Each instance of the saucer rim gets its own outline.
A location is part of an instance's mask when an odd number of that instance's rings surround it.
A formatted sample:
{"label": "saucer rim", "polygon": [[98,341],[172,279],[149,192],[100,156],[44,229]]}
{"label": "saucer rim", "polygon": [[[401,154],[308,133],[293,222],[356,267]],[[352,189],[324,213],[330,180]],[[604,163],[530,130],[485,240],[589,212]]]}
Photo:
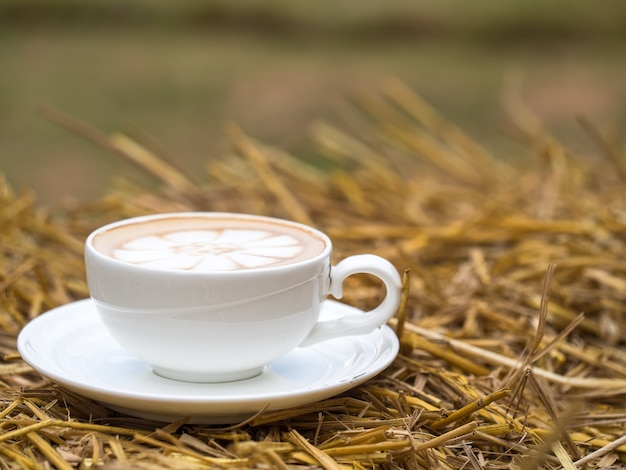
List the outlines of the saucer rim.
{"label": "saucer rim", "polygon": [[[216,393],[213,397],[209,391],[205,395],[189,396],[178,393],[149,393],[132,390],[121,390],[101,385],[92,385],[71,375],[71,370],[64,369],[50,361],[38,361],[42,353],[35,351],[31,355],[26,346],[32,339],[33,331],[45,322],[53,321],[71,315],[74,310],[81,311],[87,324],[91,321],[100,322],[92,299],[88,298],[69,303],[50,310],[34,319],[23,328],[18,337],[17,346],[22,358],[38,372],[52,381],[79,394],[99,402],[112,409],[123,407],[126,414],[130,414],[137,409],[136,416],[145,415],[155,416],[160,413],[146,409],[155,405],[177,405],[183,403],[186,408],[196,405],[207,409],[215,406],[235,404],[250,408],[269,403],[269,410],[279,410],[302,405],[340,394],[376,376],[388,367],[395,359],[399,351],[399,341],[394,331],[387,325],[383,325],[369,334],[359,336],[378,335],[385,343],[385,349],[377,352],[372,357],[372,361],[357,375],[350,374],[348,370],[340,377],[328,383],[315,386],[304,386],[275,393],[265,393],[258,395]],[[358,308],[328,299],[323,305],[338,306],[342,309],[352,310],[355,314],[364,313]],[[197,416],[208,419],[214,416],[227,416],[206,410],[198,410]],[[200,388],[210,388],[220,384],[190,383],[185,386]],[[280,402],[295,401],[300,402],[296,405],[281,406]],[[129,400],[133,403],[119,405],[120,400]],[[90,309],[91,318],[85,315],[84,309]],[[254,377],[240,382],[254,381]],[[247,410],[236,415],[248,414]],[[171,380],[159,377],[161,381]],[[227,414],[234,417],[234,413]]]}

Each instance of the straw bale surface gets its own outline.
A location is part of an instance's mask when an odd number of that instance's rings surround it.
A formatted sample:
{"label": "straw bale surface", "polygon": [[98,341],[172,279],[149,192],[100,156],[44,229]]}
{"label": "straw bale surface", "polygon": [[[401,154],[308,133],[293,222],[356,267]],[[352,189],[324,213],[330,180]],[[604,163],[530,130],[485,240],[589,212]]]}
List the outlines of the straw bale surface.
{"label": "straw bale surface", "polygon": [[[255,141],[234,125],[227,128],[234,152],[207,160],[205,176],[191,178],[125,134],[103,136],[70,119],[56,116],[58,123],[82,132],[143,169],[162,183],[156,191],[123,182],[100,201],[55,209],[37,205],[33,193],[16,194],[3,182],[0,187],[0,468],[414,468],[487,469],[508,468],[622,468],[626,459],[626,321],[626,161],[623,154],[588,123],[582,123],[598,151],[575,156],[520,110],[511,110],[517,138],[531,150],[526,161],[494,157],[400,83],[391,82],[380,91],[363,93],[345,115],[345,126],[314,125],[312,135],[320,151],[312,164]],[[343,395],[285,412],[262,412],[249,421],[228,426],[157,423],[124,416],[59,387],[39,375],[20,359],[14,343],[21,326],[53,307],[87,296],[82,257],[83,238],[94,228],[112,220],[143,214],[179,210],[232,211],[271,215],[309,223],[329,233],[334,242],[334,260],[366,251],[388,257],[404,275],[403,305],[391,323],[401,338],[401,353],[384,373]],[[347,280],[346,301],[367,309],[379,301],[382,289],[370,279],[356,276]]]}

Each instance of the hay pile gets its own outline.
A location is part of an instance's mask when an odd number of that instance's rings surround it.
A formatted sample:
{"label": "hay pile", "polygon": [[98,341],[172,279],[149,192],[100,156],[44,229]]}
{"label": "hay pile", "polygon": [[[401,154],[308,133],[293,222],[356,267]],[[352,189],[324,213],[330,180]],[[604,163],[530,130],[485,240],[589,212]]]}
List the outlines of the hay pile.
{"label": "hay pile", "polygon": [[[206,162],[206,174],[198,183],[125,135],[103,136],[84,132],[160,179],[163,187],[153,192],[126,182],[99,202],[55,211],[35,206],[34,194],[15,195],[5,182],[0,187],[0,388],[0,454],[2,468],[233,468],[438,468],[449,469],[622,468],[626,459],[626,192],[626,159],[587,124],[586,128],[598,145],[597,155],[574,156],[522,115],[512,114],[520,139],[532,146],[532,159],[511,161],[493,157],[400,83],[390,83],[379,93],[365,93],[357,100],[362,110],[347,115],[342,129],[320,123],[312,131],[320,151],[313,165],[255,141],[233,125],[226,130],[235,152]],[[392,324],[401,337],[402,353],[383,374],[343,395],[298,409],[262,413],[245,423],[227,427],[150,422],[116,414],[100,405],[56,387],[24,364],[15,350],[15,337],[25,323],[50,308],[87,296],[82,263],[82,242],[90,230],[112,220],[141,214],[178,210],[238,211],[277,216],[312,224],[329,233],[335,244],[335,261],[353,253],[372,252],[388,258],[404,273],[404,302]],[[368,278],[349,278],[346,301],[366,308],[379,302],[380,288]],[[65,119],[64,124],[75,129],[81,125]]]}

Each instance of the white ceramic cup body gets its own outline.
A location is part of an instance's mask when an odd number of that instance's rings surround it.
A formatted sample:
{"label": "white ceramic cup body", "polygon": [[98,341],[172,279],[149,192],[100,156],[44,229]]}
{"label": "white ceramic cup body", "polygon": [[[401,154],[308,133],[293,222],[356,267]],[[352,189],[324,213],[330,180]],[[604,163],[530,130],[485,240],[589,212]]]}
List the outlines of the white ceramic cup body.
{"label": "white ceramic cup body", "polygon": [[[373,255],[359,255],[347,258],[331,268],[331,242],[326,235],[312,228],[292,222],[252,215],[203,212],[152,215],[124,220],[97,229],[88,238],[85,245],[85,259],[89,291],[105,326],[120,345],[152,367],[158,374],[171,379],[195,382],[220,382],[244,379],[259,374],[266,365],[297,347],[311,344],[334,337],[368,333],[385,323],[396,311],[400,301],[400,279],[396,270],[387,260]],[[237,219],[251,223],[268,221],[283,227],[304,230],[324,243],[322,251],[310,258],[279,266],[229,271],[193,271],[148,267],[121,261],[98,251],[94,245],[94,239],[117,227],[164,219],[194,218]],[[329,294],[341,298],[343,281],[348,275],[366,272],[379,277],[385,285],[387,293],[383,302],[373,311],[354,317],[318,322],[321,305]]]}

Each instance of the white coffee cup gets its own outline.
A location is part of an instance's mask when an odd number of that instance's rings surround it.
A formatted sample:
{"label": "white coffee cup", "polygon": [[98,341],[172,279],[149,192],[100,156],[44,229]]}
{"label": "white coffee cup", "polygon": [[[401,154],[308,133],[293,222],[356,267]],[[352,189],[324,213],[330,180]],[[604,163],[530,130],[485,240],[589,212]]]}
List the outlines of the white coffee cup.
{"label": "white coffee cup", "polygon": [[[308,226],[280,219],[242,214],[204,212],[185,212],[138,217],[116,222],[97,229],[86,239],[85,256],[89,291],[104,324],[120,345],[152,367],[157,374],[170,379],[193,382],[223,382],[249,378],[261,373],[266,365],[297,347],[302,347],[332,338],[369,333],[387,322],[397,309],[400,301],[400,278],[397,271],[389,261],[374,255],[350,256],[331,268],[331,241],[325,234]],[[329,294],[341,299],[343,279],[356,273],[367,273],[379,277],[386,287],[386,298],[371,312],[318,322],[320,307]]]}

